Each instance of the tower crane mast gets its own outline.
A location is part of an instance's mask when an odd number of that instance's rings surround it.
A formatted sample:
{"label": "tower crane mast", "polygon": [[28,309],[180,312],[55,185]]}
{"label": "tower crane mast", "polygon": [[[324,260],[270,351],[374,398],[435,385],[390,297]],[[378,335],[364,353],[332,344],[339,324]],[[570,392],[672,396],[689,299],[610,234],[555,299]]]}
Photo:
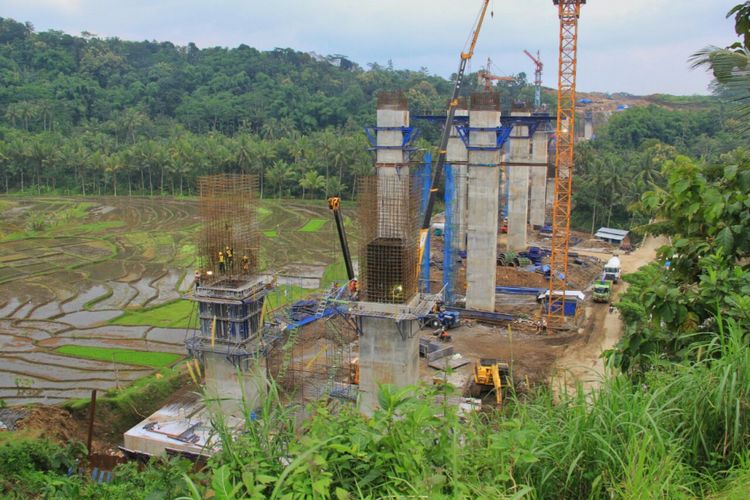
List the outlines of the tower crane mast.
{"label": "tower crane mast", "polygon": [[567,288],[570,232],[575,129],[576,84],[577,56],[578,24],[581,7],[587,0],[552,0],[558,8],[560,24],[560,35],[558,86],[558,101],[556,135],[555,184],[552,224],[552,235],[550,265],[550,291],[547,312],[547,324],[552,327],[559,327],[565,325],[565,304]]}
{"label": "tower crane mast", "polygon": [[535,66],[535,77],[534,81],[535,89],[535,109],[539,109],[541,106],[541,90],[542,78],[543,64],[540,57],[539,51],[537,51],[536,57],[527,50],[524,50],[524,53],[534,62]]}

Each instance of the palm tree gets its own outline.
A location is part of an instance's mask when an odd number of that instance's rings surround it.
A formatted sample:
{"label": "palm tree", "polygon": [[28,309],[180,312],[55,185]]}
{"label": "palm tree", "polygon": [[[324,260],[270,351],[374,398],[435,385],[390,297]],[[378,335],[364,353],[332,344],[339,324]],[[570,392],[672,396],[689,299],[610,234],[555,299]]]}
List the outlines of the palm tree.
{"label": "palm tree", "polygon": [[726,17],[735,17],[735,31],[743,39],[725,48],[721,48],[713,46],[705,48],[695,53],[691,58],[693,69],[702,67],[711,70],[716,79],[715,89],[738,103],[739,111],[746,117],[750,117],[750,1],[745,1],[730,10]]}
{"label": "palm tree", "polygon": [[242,172],[248,172],[251,168],[253,163],[254,143],[250,134],[246,133],[238,134],[235,144],[236,163]]}
{"label": "palm tree", "polygon": [[283,188],[286,184],[294,179],[294,172],[290,165],[282,160],[276,160],[267,173],[267,179],[270,185],[275,186],[277,197],[280,197]]}
{"label": "palm tree", "polygon": [[12,103],[8,105],[6,110],[5,117],[7,120],[11,121],[12,126],[16,128],[16,121],[21,119],[22,115],[21,110],[16,103]]}
{"label": "palm tree", "polygon": [[254,166],[259,173],[260,183],[260,197],[263,198],[264,190],[264,179],[265,167],[276,159],[277,155],[275,149],[271,143],[265,140],[254,142],[253,147],[253,152],[252,156]]}
{"label": "palm tree", "polygon": [[104,157],[104,161],[103,165],[104,171],[106,176],[111,176],[114,196],[118,196],[117,189],[117,173],[124,168],[124,164],[122,156],[118,153],[114,153]]}
{"label": "palm tree", "polygon": [[318,174],[315,170],[308,170],[302,178],[298,182],[303,191],[302,196],[305,200],[305,194],[306,190],[312,191],[323,190],[326,186],[326,180],[323,176]]}

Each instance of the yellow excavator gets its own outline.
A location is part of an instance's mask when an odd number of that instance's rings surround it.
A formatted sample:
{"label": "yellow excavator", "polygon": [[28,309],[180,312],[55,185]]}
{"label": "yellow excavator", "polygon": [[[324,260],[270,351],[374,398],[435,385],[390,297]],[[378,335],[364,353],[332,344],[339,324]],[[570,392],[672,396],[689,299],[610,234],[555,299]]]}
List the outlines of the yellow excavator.
{"label": "yellow excavator", "polygon": [[498,408],[502,407],[503,398],[505,389],[510,386],[510,368],[508,363],[502,362],[496,359],[480,359],[474,365],[473,384],[471,392],[473,397],[480,397],[494,389]]}

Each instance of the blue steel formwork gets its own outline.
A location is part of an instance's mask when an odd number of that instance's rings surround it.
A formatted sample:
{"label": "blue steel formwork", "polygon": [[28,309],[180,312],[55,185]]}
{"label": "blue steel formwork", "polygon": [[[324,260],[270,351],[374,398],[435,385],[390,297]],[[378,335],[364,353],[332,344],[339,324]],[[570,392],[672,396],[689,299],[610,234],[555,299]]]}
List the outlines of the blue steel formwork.
{"label": "blue steel formwork", "polygon": [[[432,156],[430,152],[425,152],[423,164],[419,167],[416,174],[421,182],[422,190],[422,197],[420,207],[420,219],[424,219],[424,214],[427,208],[430,192],[432,180]],[[427,294],[431,293],[430,288],[430,246],[431,232],[429,229],[420,266],[419,283],[419,292]]]}
{"label": "blue steel formwork", "polygon": [[457,234],[455,230],[455,210],[456,196],[455,177],[452,165],[446,163],[444,168],[445,172],[445,218],[443,235],[444,241],[443,272],[443,283],[445,302],[447,304],[454,304],[456,297],[456,277],[455,266],[458,253]]}

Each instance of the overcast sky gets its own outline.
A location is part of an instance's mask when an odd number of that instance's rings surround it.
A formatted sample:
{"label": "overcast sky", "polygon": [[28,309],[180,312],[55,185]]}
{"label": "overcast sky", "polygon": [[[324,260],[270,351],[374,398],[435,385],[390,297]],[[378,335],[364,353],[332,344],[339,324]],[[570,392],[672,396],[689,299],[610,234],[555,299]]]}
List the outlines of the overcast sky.
{"label": "overcast sky", "polygon": [[[247,45],[261,49],[286,47],[325,54],[341,53],[365,67],[367,62],[392,62],[396,68],[418,69],[426,66],[430,72],[448,77],[458,66],[458,56],[478,11],[481,0],[47,0],[0,0],[0,16],[33,23],[37,30],[58,29],[75,35],[85,30],[103,37],[117,37],[128,40],[167,40],[182,45],[192,41],[200,47]],[[733,23],[724,16],[738,0],[590,0],[582,9],[579,37],[578,89],[582,91],[622,91],[637,94],[665,93],[680,94],[706,94],[710,77],[703,70],[691,71],[686,59],[694,52],[708,45],[726,45],[733,41]],[[481,33],[471,70],[478,70],[490,56],[495,66],[505,73],[526,72],[533,80],[533,64],[522,54],[523,49],[540,50],[545,66],[544,85],[556,87],[558,36],[557,12],[551,0],[492,0],[494,18],[488,18]]]}

